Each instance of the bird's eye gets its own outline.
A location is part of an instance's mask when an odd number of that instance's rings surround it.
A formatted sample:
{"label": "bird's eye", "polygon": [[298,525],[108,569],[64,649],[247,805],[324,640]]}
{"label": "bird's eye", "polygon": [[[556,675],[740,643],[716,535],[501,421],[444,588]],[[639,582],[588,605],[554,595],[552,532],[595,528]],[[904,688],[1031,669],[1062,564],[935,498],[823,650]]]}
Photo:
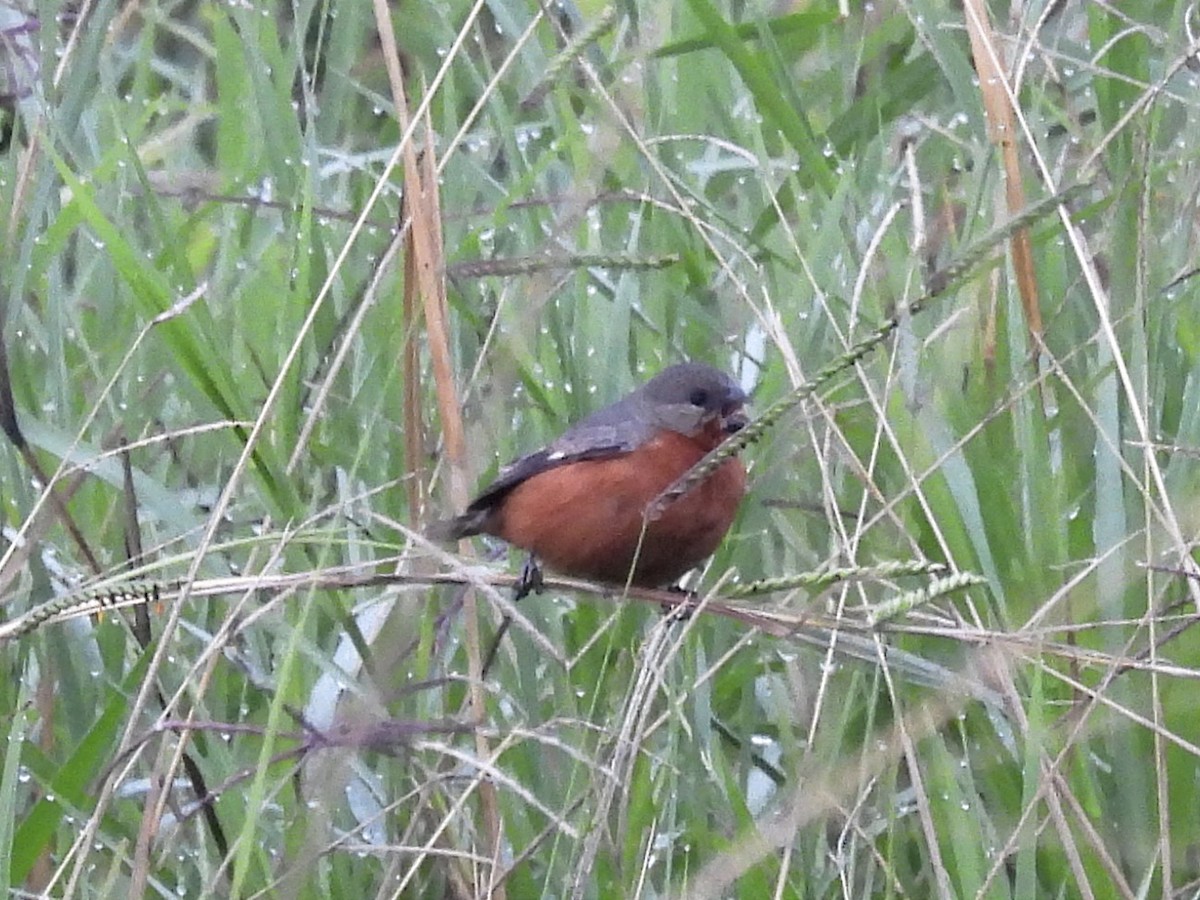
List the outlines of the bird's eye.
{"label": "bird's eye", "polygon": [[708,401],[708,392],[703,389],[699,388],[692,391],[689,397],[689,401],[693,406],[700,407],[705,407]]}

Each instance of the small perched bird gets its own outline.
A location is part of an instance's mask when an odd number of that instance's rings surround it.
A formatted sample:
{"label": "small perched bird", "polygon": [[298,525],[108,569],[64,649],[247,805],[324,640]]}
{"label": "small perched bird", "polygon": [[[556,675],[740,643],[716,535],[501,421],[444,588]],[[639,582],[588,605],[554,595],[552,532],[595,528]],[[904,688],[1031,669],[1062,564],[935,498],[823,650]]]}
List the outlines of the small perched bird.
{"label": "small perched bird", "polygon": [[450,540],[486,533],[529,551],[553,571],[609,584],[657,587],[669,584],[710,556],[728,531],[746,488],[745,468],[735,457],[722,462],[705,480],[669,504],[642,532],[645,511],[658,495],[731,434],[748,424],[743,408],[747,396],[726,373],[697,362],[671,366],[623,398],[583,419],[546,447],[521,457],[501,469],[498,478],[473,500],[463,514],[432,529],[437,539]]}

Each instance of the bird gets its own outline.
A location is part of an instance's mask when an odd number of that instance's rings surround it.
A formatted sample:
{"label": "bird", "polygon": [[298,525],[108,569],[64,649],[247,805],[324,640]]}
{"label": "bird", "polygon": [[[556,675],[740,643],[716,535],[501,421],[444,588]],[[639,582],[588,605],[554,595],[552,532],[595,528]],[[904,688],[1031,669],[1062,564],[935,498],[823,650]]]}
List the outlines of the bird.
{"label": "bird", "polygon": [[668,587],[712,555],[731,526],[747,488],[746,468],[735,456],[723,461],[701,482],[669,504],[643,528],[647,509],[657,497],[710,451],[749,423],[744,407],[748,395],[725,372],[697,361],[671,365],[624,397],[584,418],[543,448],[520,457],[500,469],[497,478],[475,497],[460,516],[437,524],[428,531],[436,540],[449,541],[481,534],[492,535],[528,552],[551,571],[609,586]]}

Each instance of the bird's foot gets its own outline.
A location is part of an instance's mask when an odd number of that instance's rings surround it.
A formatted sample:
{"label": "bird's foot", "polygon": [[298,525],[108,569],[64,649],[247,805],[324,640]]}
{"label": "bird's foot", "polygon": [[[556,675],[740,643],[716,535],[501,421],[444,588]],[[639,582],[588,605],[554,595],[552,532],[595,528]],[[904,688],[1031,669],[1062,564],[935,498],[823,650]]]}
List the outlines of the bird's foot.
{"label": "bird's foot", "polygon": [[672,585],[664,589],[669,593],[679,595],[681,599],[677,602],[663,602],[660,606],[663,615],[677,621],[685,621],[691,617],[695,610],[698,602],[698,594],[694,591],[688,590],[676,585]]}
{"label": "bird's foot", "polygon": [[[529,554],[513,587],[513,603],[518,602],[531,593],[542,593],[544,581],[542,570],[533,554]],[[486,676],[490,669],[502,640],[512,622],[511,616],[505,615],[483,658],[481,673]]]}
{"label": "bird's foot", "polygon": [[518,602],[531,593],[541,593],[544,586],[544,579],[542,570],[534,554],[528,554],[514,587],[514,594],[513,601]]}

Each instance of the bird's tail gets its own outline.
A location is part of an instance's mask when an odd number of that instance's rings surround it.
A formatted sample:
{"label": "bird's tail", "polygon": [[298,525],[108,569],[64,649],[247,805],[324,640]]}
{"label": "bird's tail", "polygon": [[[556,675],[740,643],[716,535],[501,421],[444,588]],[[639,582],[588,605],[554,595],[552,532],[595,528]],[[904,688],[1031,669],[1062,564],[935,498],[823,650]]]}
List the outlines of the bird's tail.
{"label": "bird's tail", "polygon": [[439,543],[448,543],[482,533],[486,511],[468,511],[468,513],[448,519],[433,522],[427,528],[425,534],[429,540]]}

